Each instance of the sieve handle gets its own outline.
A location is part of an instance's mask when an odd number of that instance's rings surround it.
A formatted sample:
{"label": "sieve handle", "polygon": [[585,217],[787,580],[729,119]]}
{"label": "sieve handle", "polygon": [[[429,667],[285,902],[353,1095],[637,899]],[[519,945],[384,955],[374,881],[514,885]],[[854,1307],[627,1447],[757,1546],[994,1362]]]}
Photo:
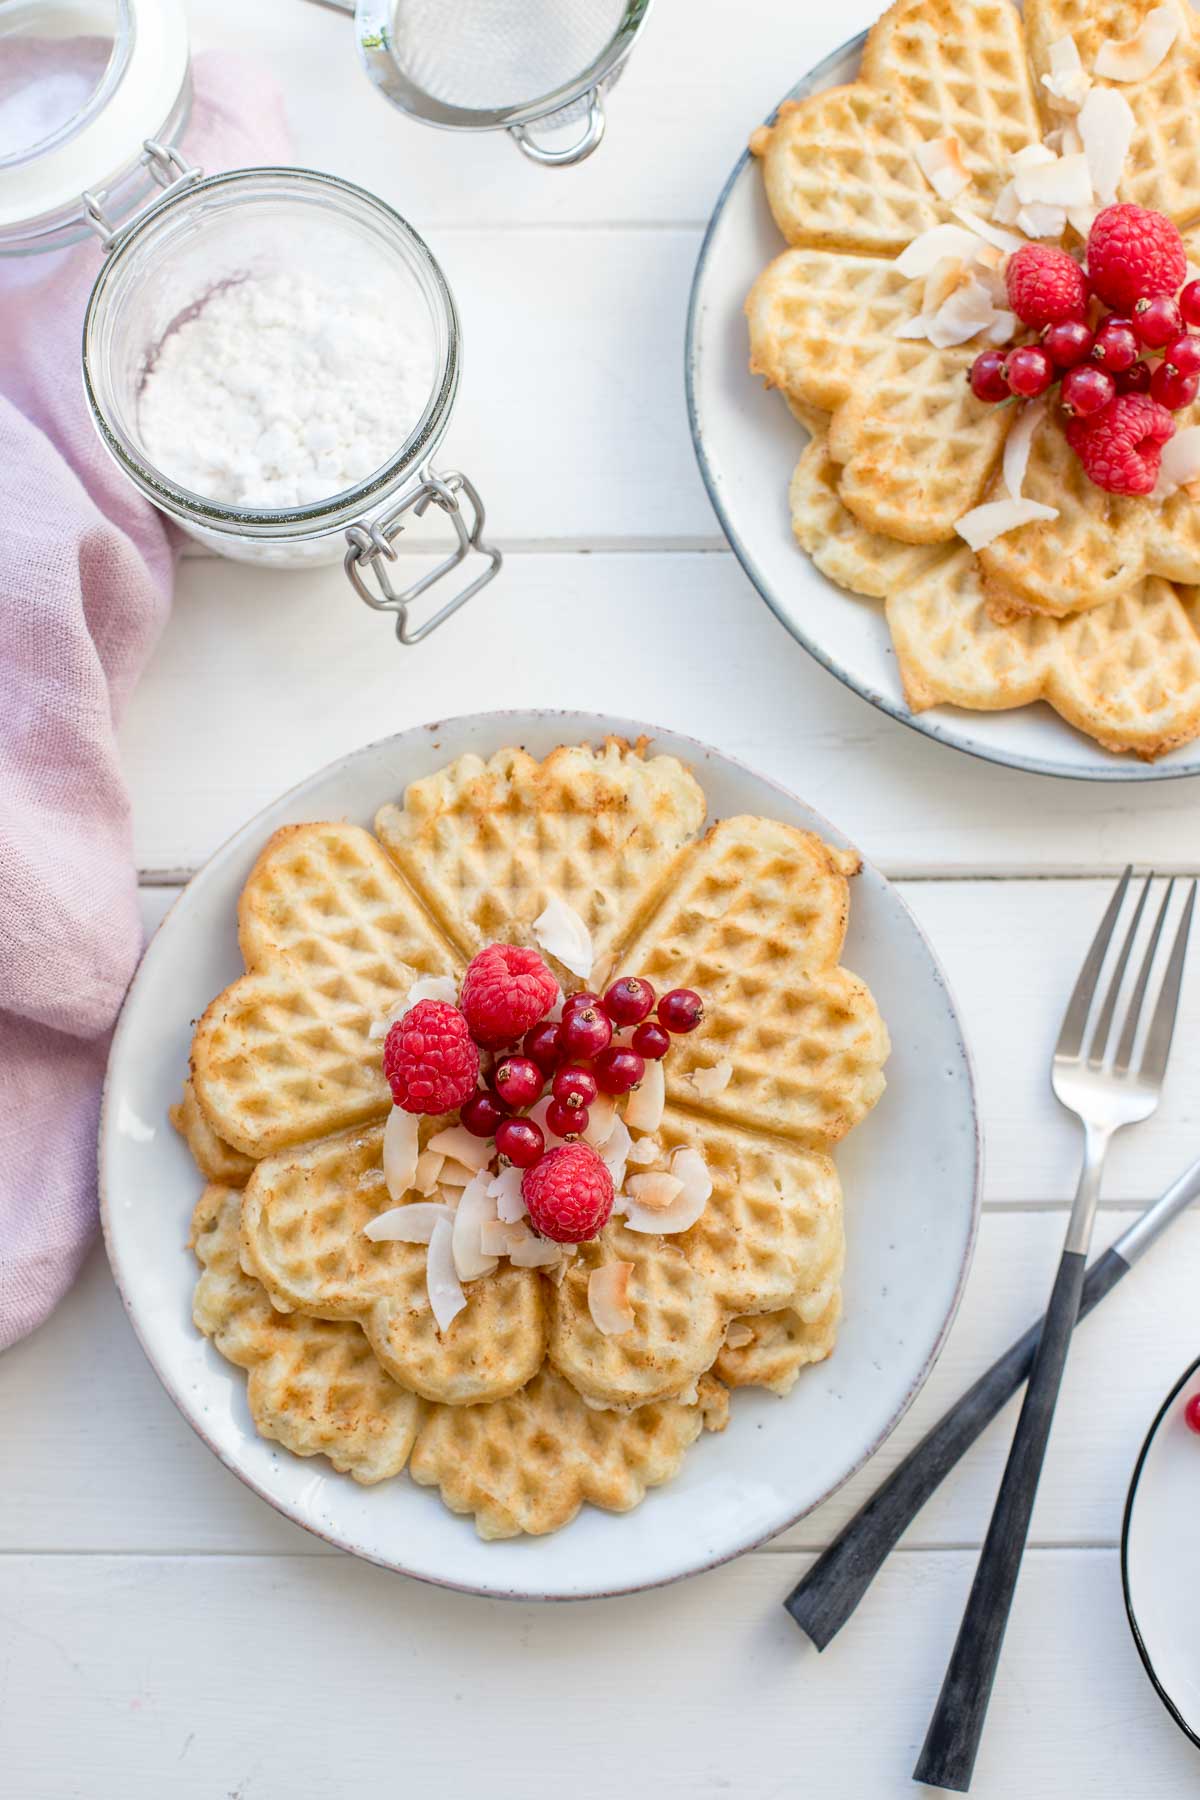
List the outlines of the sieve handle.
{"label": "sieve handle", "polygon": [[[345,572],[358,596],[373,609],[395,614],[397,640],[407,646],[421,642],[493,579],[502,565],[501,551],[483,540],[484,507],[476,488],[460,471],[439,474],[428,467],[409,490],[380,515],[359,521],[345,530],[348,546],[344,561]],[[448,517],[456,533],[456,547],[426,575],[400,591],[393,586],[386,564],[397,560],[394,541],[403,531],[406,514],[422,517],[430,504],[436,504]],[[472,552],[483,558],[487,566],[443,604],[434,615],[417,626],[410,625],[409,608],[413,602],[457,568]],[[368,584],[365,572],[373,570],[379,591]],[[469,502],[472,516],[468,524],[460,496]]]}
{"label": "sieve handle", "polygon": [[594,87],[588,96],[589,108],[585,130],[576,143],[562,149],[548,149],[529,136],[528,128],[521,126],[509,126],[510,133],[519,148],[530,160],[547,167],[565,167],[574,165],[587,158],[599,145],[605,133],[606,121],[600,89]]}

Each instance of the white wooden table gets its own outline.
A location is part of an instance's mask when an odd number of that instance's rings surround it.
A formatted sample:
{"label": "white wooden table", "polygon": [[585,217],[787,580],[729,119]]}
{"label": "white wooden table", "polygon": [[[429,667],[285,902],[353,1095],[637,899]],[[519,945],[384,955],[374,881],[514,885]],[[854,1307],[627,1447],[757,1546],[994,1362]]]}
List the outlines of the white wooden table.
{"label": "white wooden table", "polygon": [[[1045,1069],[1064,994],[1114,871],[1128,859],[1170,869],[1197,867],[1197,790],[1185,783],[1095,787],[1017,776],[941,749],[870,710],[813,663],[763,607],[721,540],[687,441],[681,340],[688,283],[707,213],[750,127],[800,72],[871,18],[874,0],[823,7],[770,0],[661,0],[612,104],[608,141],[590,164],[563,175],[529,168],[503,138],[457,140],[391,116],[356,71],[346,20],[295,0],[191,0],[194,44],[250,51],[287,92],[298,160],[365,182],[427,232],[458,293],[467,339],[465,382],[449,448],[482,488],[507,563],[501,581],[420,652],[402,652],[333,571],[268,575],[196,555],[183,561],[175,612],[122,731],[148,926],[224,835],[292,781],[368,739],[458,711],[547,704],[613,710],[696,733],[787,783],[839,822],[899,883],[946,962],[978,1060],[988,1151],[986,1210],[970,1288],[941,1366],[876,1465],[778,1543],[710,1576],[631,1600],[545,1608],[478,1602],[358,1566],[282,1521],[217,1464],[175,1412],[132,1339],[99,1249],[57,1317],[0,1363],[0,1789],[14,1800],[277,1800],[365,1792],[560,1800],[563,1792],[656,1796],[833,1794],[851,1800],[903,1795],[954,1634],[1013,1421],[1011,1408],[918,1521],[846,1633],[819,1659],[779,1608],[799,1572],[939,1411],[1031,1318],[1052,1277],[1077,1155],[1076,1131],[1050,1100]],[[1200,1218],[1189,1218],[1082,1331],[1065,1389],[974,1791],[987,1797],[1194,1795],[1200,1766],[1144,1679],[1123,1619],[1116,1545],[1130,1465],[1155,1404],[1195,1350]],[[1200,977],[1195,979],[1160,1117],[1115,1148],[1099,1234],[1106,1241],[1200,1149],[1200,1100],[1185,1063],[1200,1031]]]}

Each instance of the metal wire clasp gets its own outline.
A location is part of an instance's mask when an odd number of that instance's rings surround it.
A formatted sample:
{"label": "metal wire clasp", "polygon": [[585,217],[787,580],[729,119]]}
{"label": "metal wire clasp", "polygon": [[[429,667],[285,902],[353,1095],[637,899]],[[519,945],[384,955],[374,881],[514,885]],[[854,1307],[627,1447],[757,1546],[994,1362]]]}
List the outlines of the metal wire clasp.
{"label": "metal wire clasp", "polygon": [[[204,170],[188,161],[174,145],[165,145],[156,140],[143,140],[143,150],[139,160],[155,182],[165,193],[201,179]],[[114,223],[105,211],[108,190],[86,190],[82,196],[87,222],[98,236],[105,252],[110,251],[118,238],[140,214],[140,210],[119,223]],[[152,200],[149,204],[156,207],[162,197]]]}
{"label": "metal wire clasp", "polygon": [[[502,564],[502,552],[483,541],[484,507],[476,488],[460,471],[438,474],[431,468],[424,471],[417,484],[385,512],[372,520],[356,523],[345,530],[349,545],[344,560],[345,571],[360,598],[373,609],[396,613],[396,636],[403,645],[417,645],[465,604],[495,577]],[[454,550],[417,582],[397,593],[385,563],[397,561],[394,541],[404,529],[404,517],[411,512],[421,518],[431,503],[437,504],[449,517],[458,539]],[[472,550],[487,559],[487,567],[418,628],[409,629],[409,605],[466,559]],[[365,578],[364,565],[372,565],[380,593],[373,592]],[[474,522],[469,527],[459,497],[461,493],[470,503]]]}

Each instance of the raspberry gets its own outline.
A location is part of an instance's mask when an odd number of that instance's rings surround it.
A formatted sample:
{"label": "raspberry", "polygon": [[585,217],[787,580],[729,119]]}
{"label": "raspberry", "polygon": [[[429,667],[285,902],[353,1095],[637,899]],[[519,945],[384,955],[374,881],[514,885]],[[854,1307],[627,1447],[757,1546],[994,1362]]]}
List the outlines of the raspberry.
{"label": "raspberry", "polygon": [[438,1114],[460,1107],[474,1092],[479,1074],[479,1052],[469,1033],[467,1021],[457,1008],[443,1001],[422,1000],[389,1029],[384,1047],[383,1071],[396,1105],[411,1113]]}
{"label": "raspberry", "polygon": [[580,1143],[556,1147],[525,1172],[520,1189],[532,1223],[540,1235],[562,1243],[580,1243],[596,1237],[610,1216],[614,1195],[611,1174],[597,1153],[589,1145]]}
{"label": "raspberry", "polygon": [[1093,222],[1087,243],[1087,270],[1093,291],[1109,306],[1121,312],[1131,313],[1139,300],[1175,294],[1187,278],[1187,259],[1177,227],[1165,215],[1123,202],[1102,210]]}
{"label": "raspberry", "polygon": [[1022,322],[1036,329],[1070,319],[1083,320],[1086,311],[1088,296],[1087,281],[1080,266],[1067,252],[1054,247],[1030,244],[1023,246],[1013,254],[1007,265],[1006,284],[1010,305]]}
{"label": "raspberry", "polygon": [[517,1041],[546,1015],[559,993],[554,977],[536,950],[514,946],[492,945],[475,956],[465,973],[461,993],[461,1007],[476,1043],[492,1049]]}
{"label": "raspberry", "polygon": [[1152,491],[1158,479],[1162,446],[1174,433],[1174,421],[1169,411],[1150,398],[1141,394],[1120,395],[1096,417],[1070,419],[1065,433],[1091,481],[1105,491],[1130,495],[1144,495]]}

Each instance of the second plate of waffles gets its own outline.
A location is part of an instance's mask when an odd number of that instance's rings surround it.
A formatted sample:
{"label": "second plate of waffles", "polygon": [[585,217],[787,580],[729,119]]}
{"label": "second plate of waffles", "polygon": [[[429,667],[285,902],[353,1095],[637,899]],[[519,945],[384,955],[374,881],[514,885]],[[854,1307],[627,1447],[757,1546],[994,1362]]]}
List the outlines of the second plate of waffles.
{"label": "second plate of waffles", "polygon": [[730,543],[765,599],[817,659],[874,704],[939,741],[1027,770],[1107,781],[1200,773],[1200,414],[1196,391],[1200,360],[1200,177],[1192,93],[1200,66],[1200,29],[1190,8],[1122,0],[1002,0],[897,0],[871,30],[803,79],[750,141],[716,208],[696,273],[688,332],[689,405],[701,468]]}
{"label": "second plate of waffles", "polygon": [[113,1266],[146,1349],[176,1402],[220,1456],[279,1509],[338,1544],[392,1567],[484,1592],[568,1596],[633,1589],[702,1569],[776,1532],[831,1492],[890,1430],[927,1374],[957,1305],[975,1231],[979,1156],[971,1076],[952,1004],[928,947],[889,886],[800,802],[702,746],[620,720],[516,714],[452,722],[378,745],[323,772],[244,829],[197,877],[159,931],[133,987],[112,1053],[102,1149],[105,1224]]}

